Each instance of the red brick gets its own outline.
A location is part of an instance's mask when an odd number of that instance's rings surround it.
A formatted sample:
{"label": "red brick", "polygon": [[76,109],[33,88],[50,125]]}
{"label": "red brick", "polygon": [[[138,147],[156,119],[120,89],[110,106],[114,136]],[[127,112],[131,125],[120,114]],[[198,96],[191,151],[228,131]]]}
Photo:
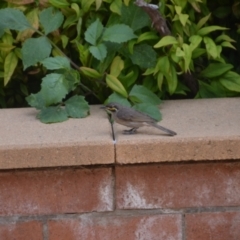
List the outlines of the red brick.
{"label": "red brick", "polygon": [[0,239],[3,240],[43,240],[43,236],[42,223],[40,222],[35,221],[31,221],[29,222],[10,223],[6,224],[0,224]]}
{"label": "red brick", "polygon": [[172,239],[177,240],[182,240],[181,221],[181,216],[177,215],[133,216],[129,215],[127,216],[110,216],[90,217],[84,216],[79,219],[68,219],[49,221],[49,240],[96,240],[113,240],[124,239],[128,240],[133,239],[160,240]]}
{"label": "red brick", "polygon": [[240,240],[240,212],[225,212],[223,213],[205,213],[191,214],[187,214],[185,218],[186,224],[185,223],[186,229],[186,240]]}
{"label": "red brick", "polygon": [[88,170],[86,169],[67,169],[28,171],[14,172],[4,172],[0,173],[0,215],[18,215],[43,214],[66,213],[73,213],[97,211],[105,211],[112,210],[113,201],[111,168],[103,168],[101,169]]}
{"label": "red brick", "polygon": [[116,205],[118,209],[132,209],[167,208],[197,207],[206,206],[240,206],[240,163],[197,163],[195,164],[165,164],[142,166],[125,166],[116,168]]}

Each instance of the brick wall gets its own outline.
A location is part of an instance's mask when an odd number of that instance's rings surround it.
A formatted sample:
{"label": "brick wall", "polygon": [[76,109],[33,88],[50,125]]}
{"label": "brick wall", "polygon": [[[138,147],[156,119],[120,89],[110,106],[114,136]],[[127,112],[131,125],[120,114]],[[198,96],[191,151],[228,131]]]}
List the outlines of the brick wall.
{"label": "brick wall", "polygon": [[176,240],[240,240],[240,161],[230,162],[172,163],[116,166],[81,168],[64,168],[37,170],[9,170],[0,172],[0,240],[54,240],[105,239]]}

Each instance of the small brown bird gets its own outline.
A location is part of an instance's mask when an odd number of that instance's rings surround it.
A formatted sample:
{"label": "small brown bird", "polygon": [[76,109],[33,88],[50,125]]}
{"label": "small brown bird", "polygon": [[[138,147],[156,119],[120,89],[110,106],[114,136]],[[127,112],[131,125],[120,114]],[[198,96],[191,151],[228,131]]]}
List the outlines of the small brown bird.
{"label": "small brown bird", "polygon": [[123,106],[117,103],[110,103],[103,107],[109,114],[111,114],[113,120],[118,123],[120,124],[132,128],[129,130],[124,130],[125,135],[126,134],[131,134],[135,133],[138,128],[144,126],[152,126],[157,128],[163,131],[169,135],[172,136],[176,135],[177,133],[173,131],[163,127],[157,124],[157,121],[148,115],[138,111],[132,108]]}

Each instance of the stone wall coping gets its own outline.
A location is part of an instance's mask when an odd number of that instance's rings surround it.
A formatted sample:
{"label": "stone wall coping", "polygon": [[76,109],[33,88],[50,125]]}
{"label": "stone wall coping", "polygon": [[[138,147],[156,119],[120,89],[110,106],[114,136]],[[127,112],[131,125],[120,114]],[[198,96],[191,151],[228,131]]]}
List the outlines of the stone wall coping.
{"label": "stone wall coping", "polygon": [[41,123],[36,117],[37,110],[31,108],[9,109],[0,109],[0,116],[1,121],[0,128],[0,169],[38,168],[45,167],[77,166],[86,165],[125,164],[166,162],[187,161],[220,160],[240,159],[240,98],[224,98],[218,99],[174,100],[165,101],[160,107],[163,117],[163,119],[160,124],[177,132],[177,136],[171,137],[165,135],[160,130],[150,127],[141,127],[135,135],[123,135],[122,131],[125,127],[114,123],[116,139],[116,143],[112,139],[111,127],[107,119],[106,113],[100,107],[100,105],[91,106],[90,110],[91,115],[86,118],[80,119],[70,119],[62,123],[46,124]]}

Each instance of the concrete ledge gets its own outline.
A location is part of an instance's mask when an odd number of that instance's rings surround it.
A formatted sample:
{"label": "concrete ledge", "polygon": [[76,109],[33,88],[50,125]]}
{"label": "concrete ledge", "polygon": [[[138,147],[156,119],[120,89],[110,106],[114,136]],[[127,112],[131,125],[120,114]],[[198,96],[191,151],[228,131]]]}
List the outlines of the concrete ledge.
{"label": "concrete ledge", "polygon": [[141,128],[136,135],[122,135],[121,132],[125,127],[115,124],[115,130],[117,138],[116,146],[112,140],[111,129],[105,114],[98,106],[91,106],[91,116],[83,119],[71,119],[62,123],[45,125],[41,123],[35,118],[37,111],[31,108],[21,109],[4,109],[0,110],[1,123],[0,128],[1,135],[0,140],[0,169],[29,168],[84,165],[120,163],[118,164],[138,163],[161,162],[169,161],[210,160],[240,159],[240,99],[236,98],[228,98],[223,99],[181,100],[167,101],[161,105],[161,110],[163,117],[162,125],[175,131],[179,134],[174,137],[165,136],[161,131],[153,128]]}

